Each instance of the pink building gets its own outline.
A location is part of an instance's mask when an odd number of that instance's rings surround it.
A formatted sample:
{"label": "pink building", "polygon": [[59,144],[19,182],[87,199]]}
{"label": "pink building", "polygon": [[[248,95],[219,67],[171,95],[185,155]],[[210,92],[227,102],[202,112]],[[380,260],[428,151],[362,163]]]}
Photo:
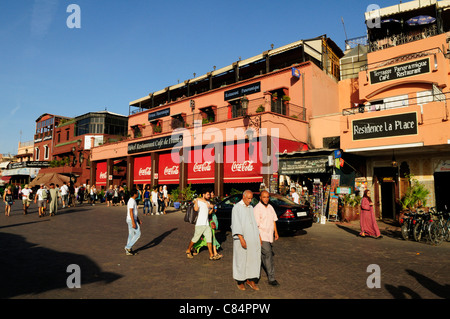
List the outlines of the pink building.
{"label": "pink building", "polygon": [[189,183],[195,188],[207,187],[214,188],[216,195],[226,195],[233,188],[259,190],[261,186],[274,191],[278,188],[278,180],[276,154],[310,149],[311,142],[309,121],[311,117],[339,111],[338,96],[339,59],[342,55],[341,50],[328,38],[322,36],[314,39],[298,41],[276,49],[269,50],[249,59],[241,60],[224,67],[145,96],[130,103],[128,140],[101,145],[92,149],[92,169],[91,179],[95,184],[106,187],[120,182],[113,168],[118,166],[126,172],[127,186],[150,184],[185,188]]}

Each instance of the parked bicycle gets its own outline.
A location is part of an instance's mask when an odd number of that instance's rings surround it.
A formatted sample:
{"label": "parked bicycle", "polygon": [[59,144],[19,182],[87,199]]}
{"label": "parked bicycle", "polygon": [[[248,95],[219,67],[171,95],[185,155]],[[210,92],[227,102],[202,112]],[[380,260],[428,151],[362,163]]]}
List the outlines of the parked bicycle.
{"label": "parked bicycle", "polygon": [[435,212],[434,210],[432,214],[436,217],[431,223],[429,229],[429,237],[431,242],[435,245],[439,245],[445,240],[450,242],[450,214],[448,210],[442,212]]}
{"label": "parked bicycle", "polygon": [[401,229],[401,234],[404,240],[409,240],[413,235],[414,228],[416,219],[418,214],[414,212],[409,211],[404,214],[403,218],[400,219]]}
{"label": "parked bicycle", "polygon": [[429,232],[429,228],[432,221],[432,216],[430,212],[421,212],[413,222],[415,224],[413,230],[413,237],[415,241],[419,242],[423,239],[428,236]]}

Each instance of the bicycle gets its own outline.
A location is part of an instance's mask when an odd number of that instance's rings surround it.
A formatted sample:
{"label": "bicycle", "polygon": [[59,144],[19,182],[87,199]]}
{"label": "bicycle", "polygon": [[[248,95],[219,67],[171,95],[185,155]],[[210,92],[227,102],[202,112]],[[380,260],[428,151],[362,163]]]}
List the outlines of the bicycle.
{"label": "bicycle", "polygon": [[450,215],[448,211],[444,212],[436,212],[432,213],[437,217],[431,223],[429,229],[429,237],[431,242],[435,245],[439,245],[445,240],[450,242]]}
{"label": "bicycle", "polygon": [[404,240],[409,240],[411,236],[412,238],[414,226],[414,221],[417,217],[417,213],[409,211],[410,212],[405,213],[403,218],[400,219],[401,227],[401,234]]}
{"label": "bicycle", "polygon": [[424,235],[427,236],[429,233],[429,228],[432,221],[431,215],[432,214],[428,212],[428,213],[423,212],[418,215],[418,216],[414,223],[415,224],[413,230],[413,237],[415,241],[420,242]]}

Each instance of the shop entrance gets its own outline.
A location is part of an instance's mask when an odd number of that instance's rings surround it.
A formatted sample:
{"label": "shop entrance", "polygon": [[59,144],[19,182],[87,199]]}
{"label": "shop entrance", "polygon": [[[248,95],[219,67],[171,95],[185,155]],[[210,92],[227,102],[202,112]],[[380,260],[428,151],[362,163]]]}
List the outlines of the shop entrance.
{"label": "shop entrance", "polygon": [[436,208],[439,212],[445,210],[445,206],[447,206],[447,210],[450,210],[450,182],[449,184],[450,176],[450,172],[434,172],[434,178],[436,202]]}
{"label": "shop entrance", "polygon": [[393,167],[379,167],[374,169],[374,175],[376,176],[375,199],[379,199],[380,203],[378,203],[378,200],[375,200],[378,210],[381,208],[381,217],[384,219],[394,219],[395,211],[396,177],[397,179],[396,173]]}

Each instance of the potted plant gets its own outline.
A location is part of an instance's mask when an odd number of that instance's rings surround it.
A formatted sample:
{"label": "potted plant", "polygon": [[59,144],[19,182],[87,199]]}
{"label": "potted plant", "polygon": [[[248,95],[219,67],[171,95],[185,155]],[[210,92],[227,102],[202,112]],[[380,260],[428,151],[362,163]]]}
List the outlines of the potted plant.
{"label": "potted plant", "polygon": [[286,104],[290,101],[290,97],[286,95],[285,94],[282,98],[283,103]]}
{"label": "potted plant", "polygon": [[178,186],[177,188],[172,190],[170,194],[172,200],[174,204],[174,207],[175,209],[179,209],[180,207],[180,203],[179,201],[180,191]]}
{"label": "potted plant", "polygon": [[156,133],[161,133],[162,131],[162,127],[158,125],[154,125],[156,126],[153,126],[153,132]]}
{"label": "potted plant", "polygon": [[428,189],[426,189],[425,185],[414,178],[414,175],[406,175],[409,181],[410,187],[409,185],[404,195],[401,199],[400,202],[402,210],[398,218],[399,221],[403,216],[405,212],[410,211],[416,211],[420,207],[426,205],[428,195],[430,193]]}
{"label": "potted plant", "polygon": [[256,113],[260,113],[265,111],[265,109],[263,105],[261,105],[256,109]]}

